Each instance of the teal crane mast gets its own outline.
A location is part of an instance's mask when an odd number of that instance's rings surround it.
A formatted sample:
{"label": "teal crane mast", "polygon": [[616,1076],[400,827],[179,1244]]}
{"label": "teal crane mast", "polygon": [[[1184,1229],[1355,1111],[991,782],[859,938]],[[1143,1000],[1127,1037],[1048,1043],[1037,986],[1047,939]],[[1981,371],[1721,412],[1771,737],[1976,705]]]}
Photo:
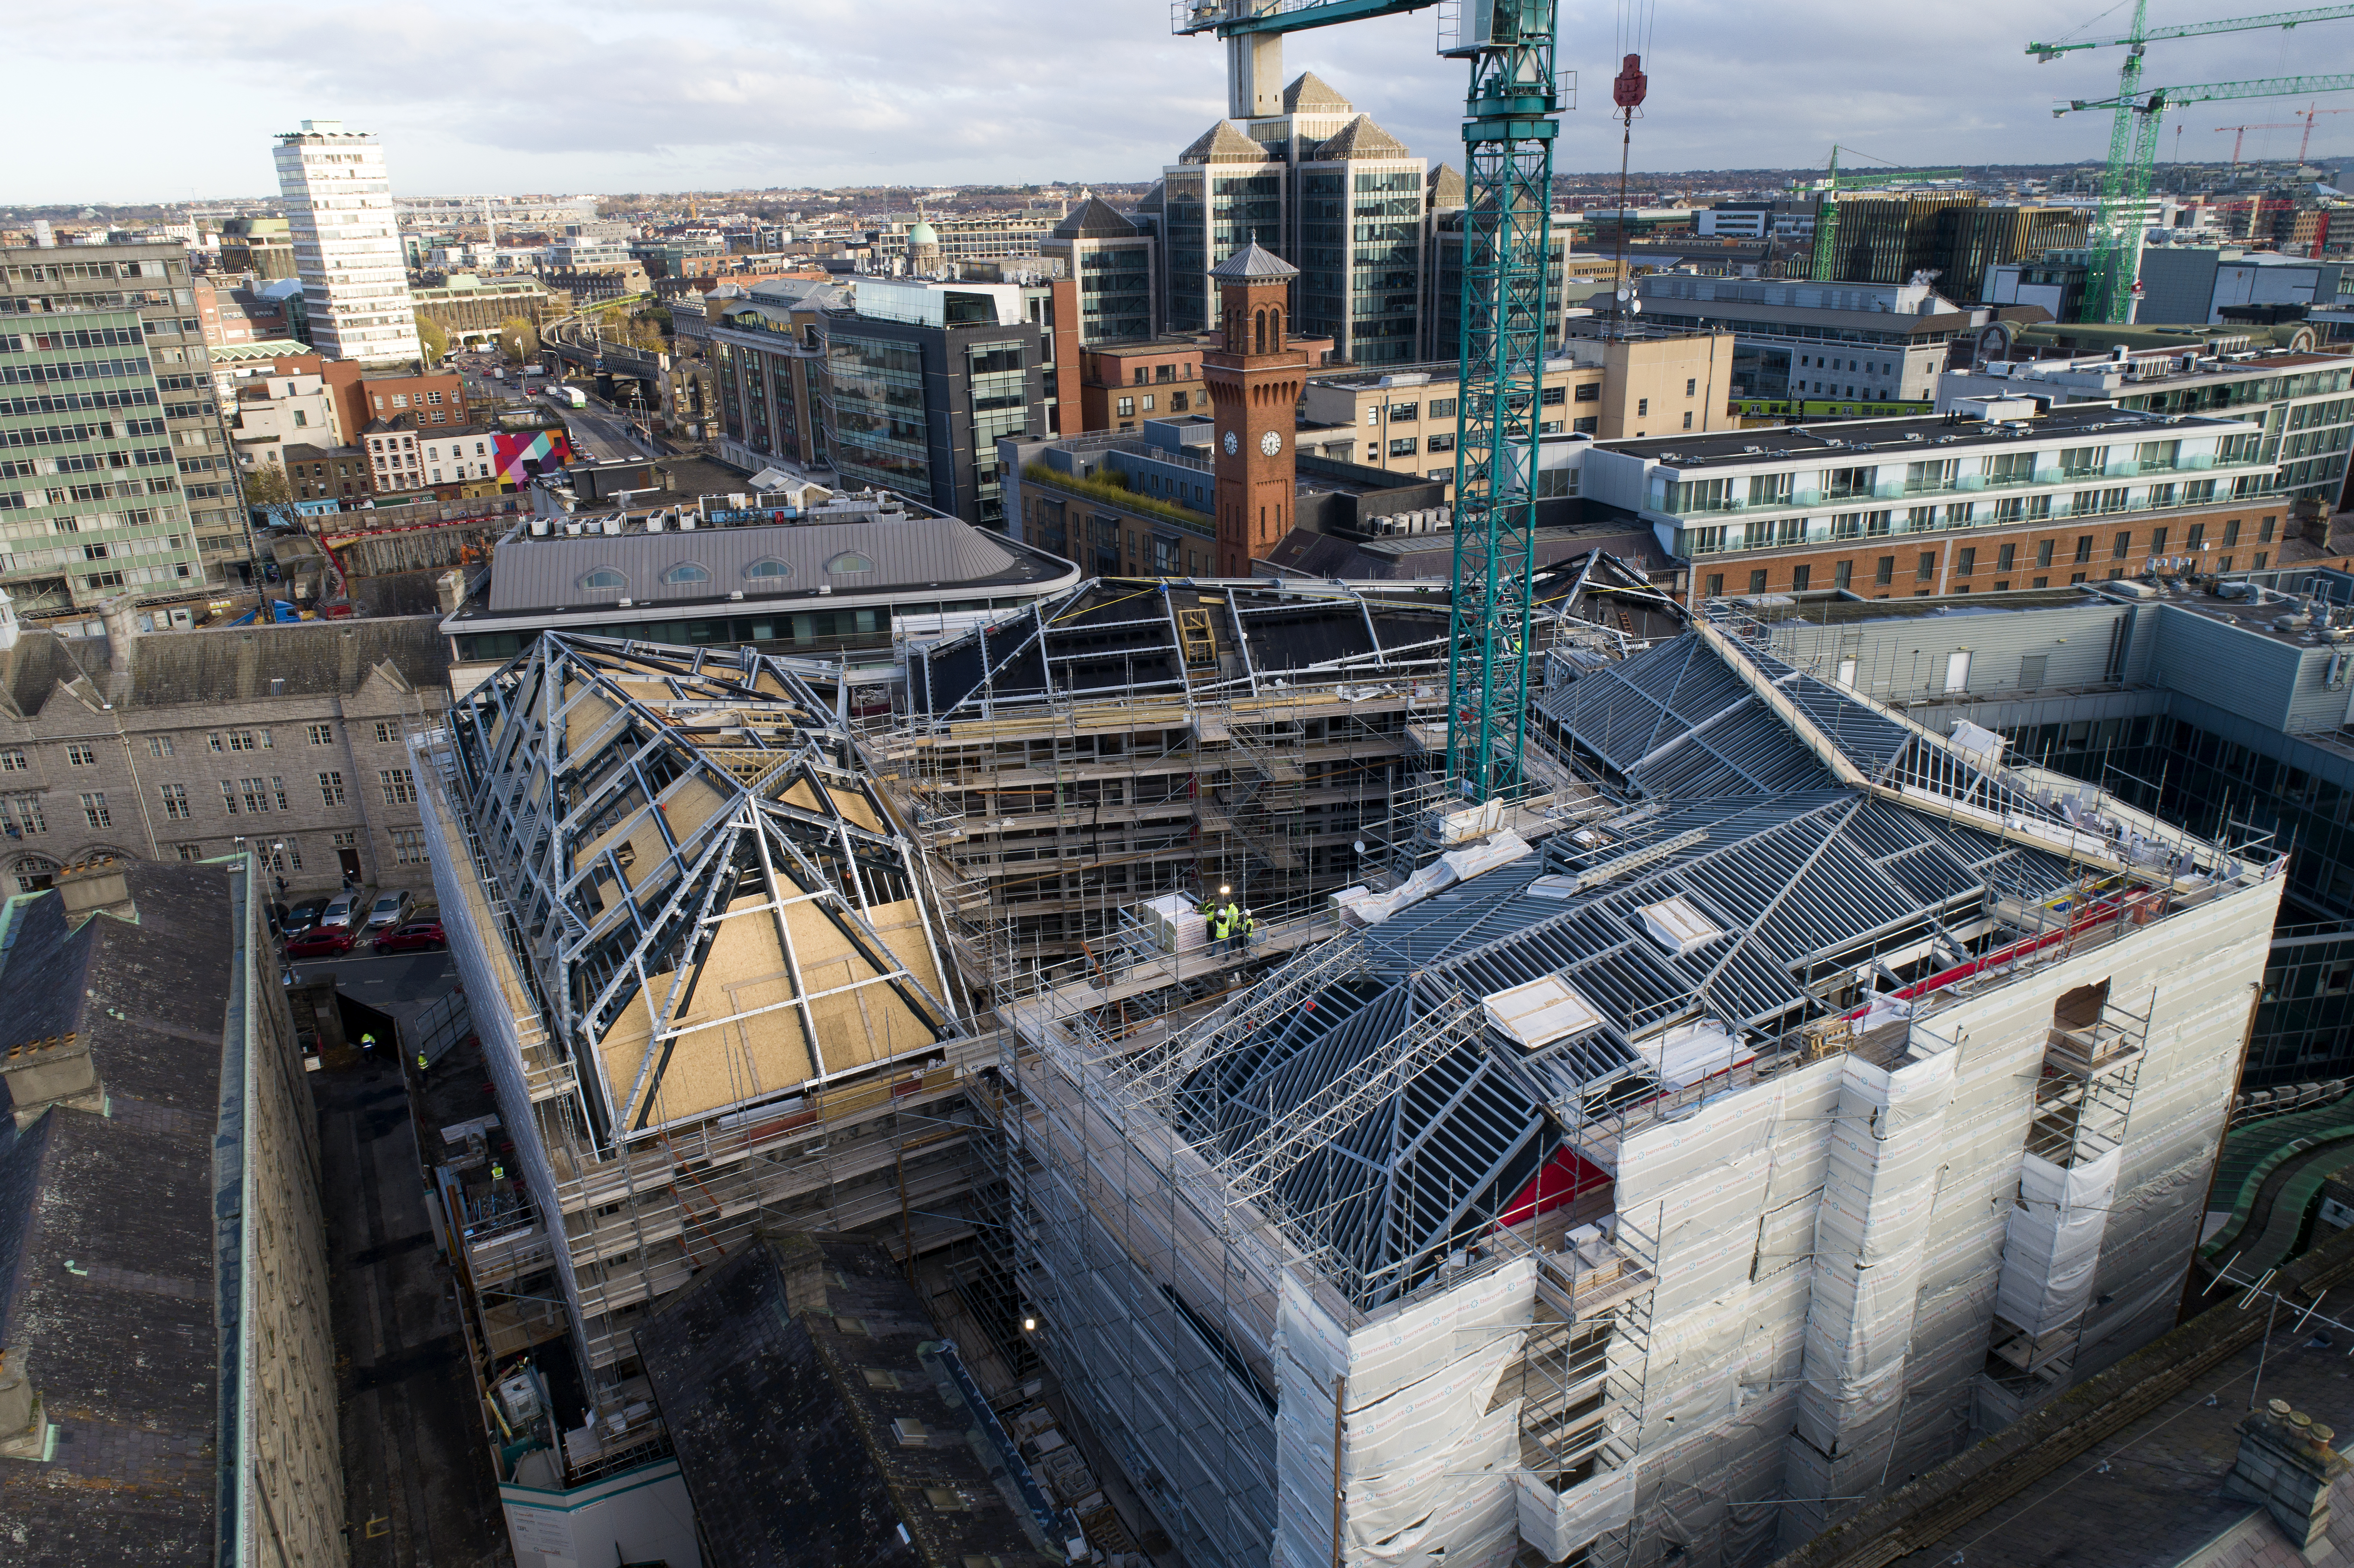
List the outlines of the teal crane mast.
{"label": "teal crane mast", "polygon": [[[1447,777],[1469,799],[1488,799],[1520,781],[1525,736],[1540,386],[1543,357],[1553,149],[1562,107],[1554,69],[1556,0],[1176,0],[1172,29],[1184,35],[1212,32],[1228,42],[1231,70],[1252,70],[1254,44],[1290,32],[1440,5],[1438,53],[1469,61],[1470,79],[1465,109],[1466,196],[1456,476]],[[1232,99],[1245,114],[1255,95],[1237,83]]]}

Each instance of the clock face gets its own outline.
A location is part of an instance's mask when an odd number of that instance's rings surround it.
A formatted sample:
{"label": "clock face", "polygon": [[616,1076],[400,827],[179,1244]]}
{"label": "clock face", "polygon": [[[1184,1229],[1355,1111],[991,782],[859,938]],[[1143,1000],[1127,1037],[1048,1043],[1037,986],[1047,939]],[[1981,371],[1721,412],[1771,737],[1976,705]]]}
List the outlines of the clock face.
{"label": "clock face", "polygon": [[1282,439],[1277,431],[1269,430],[1261,437],[1259,443],[1259,449],[1265,456],[1271,458],[1277,455],[1282,449]]}
{"label": "clock face", "polygon": [[1230,429],[1224,436],[1224,445],[1225,452],[1230,456],[1236,454],[1239,449],[1239,441],[1235,432]]}

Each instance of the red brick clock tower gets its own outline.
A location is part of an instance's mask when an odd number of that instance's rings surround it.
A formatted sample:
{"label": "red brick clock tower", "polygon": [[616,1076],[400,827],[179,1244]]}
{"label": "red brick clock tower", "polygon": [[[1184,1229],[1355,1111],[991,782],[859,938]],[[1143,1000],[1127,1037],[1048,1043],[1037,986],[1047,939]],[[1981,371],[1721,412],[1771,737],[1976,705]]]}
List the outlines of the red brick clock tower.
{"label": "red brick clock tower", "polygon": [[1213,404],[1218,575],[1235,577],[1249,577],[1251,560],[1266,556],[1294,524],[1296,407],[1310,361],[1307,352],[1288,346],[1289,288],[1298,270],[1253,241],[1211,271],[1220,287],[1223,346],[1202,355],[1203,378]]}

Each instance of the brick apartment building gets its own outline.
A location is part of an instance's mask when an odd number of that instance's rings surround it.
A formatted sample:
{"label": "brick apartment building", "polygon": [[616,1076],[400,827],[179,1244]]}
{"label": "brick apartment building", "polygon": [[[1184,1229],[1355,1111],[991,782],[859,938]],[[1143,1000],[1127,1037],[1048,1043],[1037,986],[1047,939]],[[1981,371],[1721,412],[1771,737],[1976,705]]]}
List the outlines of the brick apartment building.
{"label": "brick apartment building", "polygon": [[249,849],[293,895],[335,888],[346,871],[369,885],[422,888],[431,885],[405,736],[447,705],[448,645],[432,617],[306,622],[299,625],[140,634],[127,608],[110,609],[108,639],[69,639],[1,623],[0,700],[0,891],[30,891],[48,885],[58,867],[97,852],[146,860],[195,861]]}
{"label": "brick apartment building", "polygon": [[1843,421],[1619,442],[1583,453],[1581,494],[1638,514],[1670,555],[1688,563],[1687,602],[1746,594],[1846,590],[1867,599],[2040,588],[2137,575],[2154,563],[2216,573],[2279,566],[2297,528],[2264,454],[2262,422],[2226,415],[2163,416],[2087,404],[2039,410],[2032,402],[1988,398],[1945,417]]}
{"label": "brick apartment building", "polygon": [[425,373],[405,370],[365,370],[355,362],[326,362],[323,373],[336,400],[339,433],[345,441],[355,440],[370,423],[416,411],[420,428],[433,426],[463,427],[472,421],[462,376],[453,373]]}

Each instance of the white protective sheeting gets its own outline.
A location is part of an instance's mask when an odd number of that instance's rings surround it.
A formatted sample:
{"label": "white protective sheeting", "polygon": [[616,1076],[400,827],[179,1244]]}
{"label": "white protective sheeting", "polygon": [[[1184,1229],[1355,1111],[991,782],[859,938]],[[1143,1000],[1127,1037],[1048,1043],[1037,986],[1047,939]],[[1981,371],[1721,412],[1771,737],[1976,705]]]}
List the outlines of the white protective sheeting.
{"label": "white protective sheeting", "polygon": [[1602,1535],[1624,1528],[1633,1515],[1637,1470],[1629,1467],[1601,1471],[1566,1492],[1557,1493],[1542,1478],[1524,1471],[1517,1477],[1520,1538],[1536,1548],[1548,1561],[1560,1562]]}
{"label": "white protective sheeting", "polygon": [[1377,926],[1396,913],[1461,882],[1524,858],[1531,851],[1527,842],[1511,830],[1503,830],[1481,843],[1449,851],[1388,892],[1345,898],[1336,894],[1334,904],[1346,919],[1362,926]]}
{"label": "white protective sheeting", "polygon": [[2002,1318],[2036,1337],[2074,1321],[2091,1299],[2122,1154],[2115,1149],[2072,1170],[2061,1168],[2033,1154],[2023,1155],[2020,1177],[2020,1203],[2009,1214],[1996,1309]]}
{"label": "white protective sheeting", "polygon": [[1586,998],[1557,976],[1547,976],[1482,998],[1487,1021],[1530,1050],[1589,1031],[1600,1025],[1602,1015]]}
{"label": "white protective sheeting", "polygon": [[1502,1373],[1522,1353],[1534,1298],[1536,1264],[1522,1258],[1345,1332],[1302,1283],[1288,1275],[1282,1282],[1278,1343],[1278,1563],[1300,1568],[1326,1568],[1332,1562],[1331,1499],[1336,1391],[1341,1399],[1340,1477],[1345,1498],[1342,1561],[1352,1568],[1415,1568],[1443,1563],[1509,1563],[1518,1545],[1516,1493],[1520,1408],[1516,1399],[1490,1411]]}
{"label": "white protective sheeting", "polygon": [[1632,1042],[1633,1048],[1648,1064],[1655,1076],[1670,1088],[1681,1089],[1713,1075],[1724,1073],[1755,1057],[1755,1050],[1719,1021],[1704,1018],[1681,1023],[1650,1037]]}

